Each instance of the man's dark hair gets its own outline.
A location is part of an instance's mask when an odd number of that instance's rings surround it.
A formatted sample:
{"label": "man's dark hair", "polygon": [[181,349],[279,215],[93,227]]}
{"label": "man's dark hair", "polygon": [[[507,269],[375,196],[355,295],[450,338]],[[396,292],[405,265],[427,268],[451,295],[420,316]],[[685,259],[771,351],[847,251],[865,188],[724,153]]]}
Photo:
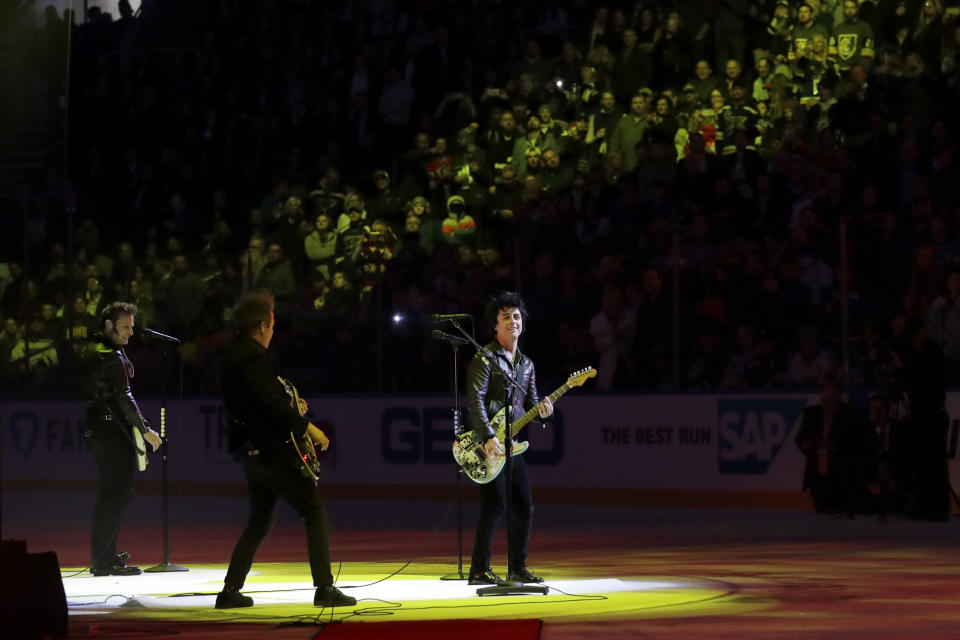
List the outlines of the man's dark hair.
{"label": "man's dark hair", "polygon": [[519,310],[525,323],[528,316],[523,299],[518,293],[509,291],[503,291],[490,297],[485,308],[485,318],[488,327],[496,327],[499,314],[502,309],[515,308]]}
{"label": "man's dark hair", "polygon": [[134,316],[137,312],[137,306],[132,303],[120,301],[115,301],[104,307],[100,314],[99,323],[99,329],[104,330],[107,319],[115,324],[118,318],[122,315],[129,315]]}
{"label": "man's dark hair", "polygon": [[272,293],[263,290],[243,294],[239,297],[234,307],[232,317],[237,331],[244,334],[251,333],[259,327],[261,322],[268,322],[270,314],[274,307],[274,297]]}

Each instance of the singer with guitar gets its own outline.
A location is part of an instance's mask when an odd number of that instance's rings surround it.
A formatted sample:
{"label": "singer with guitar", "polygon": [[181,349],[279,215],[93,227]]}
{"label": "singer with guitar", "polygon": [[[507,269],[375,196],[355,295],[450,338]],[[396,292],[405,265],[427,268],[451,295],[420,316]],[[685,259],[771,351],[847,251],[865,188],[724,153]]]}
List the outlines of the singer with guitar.
{"label": "singer with guitar", "polygon": [[[508,373],[519,383],[521,391],[512,395],[513,414],[518,416],[536,406],[541,421],[546,421],[553,415],[553,405],[549,398],[539,399],[533,361],[518,350],[518,343],[526,316],[526,308],[518,293],[504,292],[493,297],[486,306],[485,320],[495,333],[495,340],[484,348],[493,358],[480,351],[470,362],[467,373],[467,401],[468,423],[478,441],[483,443],[483,452],[489,459],[504,455],[504,443],[500,442],[490,424],[490,419],[503,407],[506,396],[505,381],[491,369],[498,366]],[[511,491],[511,507],[510,558],[513,566],[508,567],[508,579],[531,583],[543,582],[525,567],[533,507],[527,472],[521,455],[512,458]],[[480,515],[474,538],[469,579],[469,584],[497,584],[501,578],[490,569],[491,549],[496,526],[504,511],[506,474],[500,474],[496,479],[481,486],[482,498]]]}
{"label": "singer with guitar", "polygon": [[274,334],[274,297],[268,292],[262,291],[241,295],[232,312],[238,335],[226,352],[221,367],[221,389],[224,406],[230,422],[228,449],[242,467],[250,497],[251,511],[248,522],[235,546],[224,581],[224,587],[217,597],[215,606],[219,609],[253,606],[253,599],[240,593],[259,547],[272,528],[276,505],[281,498],[290,505],[305,522],[309,560],[315,590],[314,605],[323,607],[352,606],[357,601],[335,588],[330,566],[329,537],[327,514],[316,482],[316,473],[304,468],[306,457],[302,452],[305,447],[327,450],[329,442],[327,435],[305,417],[306,407],[290,382],[280,379],[266,352]]}
{"label": "singer with guitar", "polygon": [[125,302],[114,302],[102,309],[99,321],[99,332],[92,334],[87,342],[82,343],[78,351],[80,370],[79,385],[85,404],[85,424],[84,435],[98,468],[100,487],[93,515],[90,570],[95,576],[121,576],[141,574],[139,567],[125,565],[130,554],[116,552],[117,537],[124,512],[133,492],[134,471],[146,469],[146,442],[156,451],[162,440],[144,418],[130,389],[130,380],[134,374],[134,368],[123,349],[133,334],[136,305]]}

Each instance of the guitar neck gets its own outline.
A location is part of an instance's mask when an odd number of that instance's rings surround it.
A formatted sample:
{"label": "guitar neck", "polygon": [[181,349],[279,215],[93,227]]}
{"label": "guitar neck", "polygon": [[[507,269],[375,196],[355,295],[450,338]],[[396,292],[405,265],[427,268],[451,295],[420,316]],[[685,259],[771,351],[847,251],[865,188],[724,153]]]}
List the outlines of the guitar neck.
{"label": "guitar neck", "polygon": [[[531,421],[538,416],[538,406],[534,406],[520,417],[512,423],[510,430],[510,437],[512,438]],[[569,382],[564,384],[548,396],[551,402],[554,403],[571,388]]]}

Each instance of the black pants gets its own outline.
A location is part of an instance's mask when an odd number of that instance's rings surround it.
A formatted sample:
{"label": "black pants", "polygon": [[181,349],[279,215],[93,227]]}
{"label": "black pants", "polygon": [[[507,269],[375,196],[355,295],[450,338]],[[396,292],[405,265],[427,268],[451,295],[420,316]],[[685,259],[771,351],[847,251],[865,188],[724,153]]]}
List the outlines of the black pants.
{"label": "black pants", "polygon": [[[522,455],[512,457],[511,500],[511,529],[509,533],[510,557],[511,565],[507,570],[516,570],[525,566],[532,519],[533,507],[531,493],[524,461]],[[505,510],[506,468],[498,477],[492,482],[481,486],[481,510],[474,537],[470,574],[490,568],[491,549],[496,527]]]}
{"label": "black pants", "polygon": [[949,416],[945,410],[936,408],[924,411],[914,408],[914,418],[916,445],[914,465],[916,471],[917,493],[916,517],[943,520],[949,517],[949,498],[950,482],[947,455],[946,437],[949,426]]}
{"label": "black pants", "polygon": [[87,436],[99,473],[100,483],[99,491],[94,510],[91,537],[91,567],[112,562],[116,551],[116,543],[123,515],[133,492],[133,478],[136,467],[136,457],[132,439],[126,437],[123,426],[115,422],[106,422],[101,424],[92,425]]}
{"label": "black pants", "polygon": [[865,489],[865,483],[859,480],[860,476],[855,461],[846,459],[831,461],[827,475],[816,474],[809,482],[809,487],[816,512],[823,513],[841,511],[851,514],[861,509],[865,500],[863,493]]}
{"label": "black pants", "polygon": [[239,590],[243,586],[257,550],[270,532],[275,522],[275,507],[281,498],[290,505],[305,522],[310,565],[314,585],[318,587],[333,585],[333,579],[330,566],[328,517],[316,482],[304,478],[294,466],[292,454],[289,460],[283,458],[282,453],[262,453],[256,456],[248,456],[244,450],[236,455],[243,468],[251,504],[251,511],[248,522],[235,546],[224,582],[227,587]]}

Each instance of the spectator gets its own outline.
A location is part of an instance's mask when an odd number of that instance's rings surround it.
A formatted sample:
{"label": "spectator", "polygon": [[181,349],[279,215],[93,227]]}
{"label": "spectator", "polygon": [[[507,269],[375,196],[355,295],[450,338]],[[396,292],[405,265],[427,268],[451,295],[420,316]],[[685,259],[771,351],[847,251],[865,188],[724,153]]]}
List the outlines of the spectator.
{"label": "spectator", "polygon": [[444,242],[455,245],[459,245],[470,241],[477,232],[477,226],[472,216],[467,213],[463,197],[454,194],[447,201],[447,215],[442,224],[442,238]]}
{"label": "spectator", "polygon": [[654,40],[654,49],[653,53],[656,82],[657,87],[678,86],[683,82],[690,65],[690,54],[687,42],[687,35],[684,31],[683,21],[679,12],[671,9],[666,15],[666,19],[662,27],[658,27]]}
{"label": "spectator", "polygon": [[883,394],[876,394],[870,399],[864,458],[866,466],[867,491],[869,495],[871,509],[879,514],[882,521],[887,513],[904,512],[907,494],[911,496],[911,502],[915,501],[915,490],[910,465],[911,454],[909,436],[906,426],[902,421],[891,417],[890,398]]}
{"label": "spectator", "polygon": [[[85,293],[87,314],[91,316],[97,316],[103,306],[103,289],[97,276],[91,275],[86,280],[86,289]],[[25,293],[29,288],[29,284],[34,281],[28,281]],[[27,294],[25,302],[31,298]],[[33,287],[37,287],[34,282]]]}
{"label": "spectator", "polygon": [[806,459],[802,489],[811,493],[815,510],[819,513],[828,514],[845,513],[851,516],[858,507],[863,477],[863,444],[866,431],[858,413],[842,400],[840,390],[835,384],[826,384],[820,390],[820,404],[804,408],[800,429],[794,441]]}
{"label": "spectator", "polygon": [[338,241],[338,234],[332,227],[330,217],[326,214],[319,214],[316,219],[314,229],[304,240],[304,251],[308,261],[309,273],[320,273],[326,281],[332,276],[331,269],[334,263]]}
{"label": "spectator", "polygon": [[367,213],[364,201],[358,193],[348,193],[344,199],[344,210],[338,217],[336,230],[338,234],[342,235],[345,231],[353,225],[354,219],[352,212],[356,211],[359,215],[358,219],[361,224],[365,224]]}
{"label": "spectator", "polygon": [[[156,305],[152,293],[148,289],[144,287],[141,280],[134,278],[128,282],[128,291],[126,297],[129,301],[137,306],[137,312],[136,316],[142,326],[149,327],[156,324],[159,319],[157,314]],[[222,317],[222,311],[226,306],[220,306],[217,310],[217,315]]]}
{"label": "spectator", "polygon": [[910,515],[919,519],[942,521],[949,519],[949,474],[947,465],[946,438],[949,421],[946,406],[947,365],[943,354],[931,340],[924,322],[918,319],[906,322],[903,335],[904,341],[899,344],[901,368],[896,372],[898,387],[905,395],[909,407],[908,422],[914,445],[912,467],[916,480],[917,495],[915,504],[911,505]]}
{"label": "spectator", "polygon": [[402,194],[392,189],[389,172],[381,169],[374,172],[373,179],[375,186],[375,192],[368,202],[368,208],[371,216],[385,219],[394,223],[399,223],[403,212],[404,199]]}
{"label": "spectator", "polygon": [[244,279],[248,287],[252,287],[261,270],[266,262],[265,244],[263,238],[259,237],[252,237],[248,244],[248,249],[240,256],[240,268]]}
{"label": "spectator", "polygon": [[346,273],[342,271],[336,271],[333,277],[332,286],[330,291],[325,298],[325,308],[335,314],[340,314],[349,313],[355,310],[359,301],[357,294],[353,285]]}
{"label": "spectator", "polygon": [[652,79],[652,72],[649,52],[639,45],[636,30],[627,28],[623,33],[623,45],[614,67],[613,74],[613,90],[616,95],[629,96],[635,95],[640,88],[650,86]]}
{"label": "spectator", "polygon": [[728,360],[723,374],[719,383],[720,388],[733,389],[739,389],[763,387],[765,381],[770,379],[772,371],[772,365],[756,330],[752,325],[744,324],[737,328],[736,335],[736,349]]}
{"label": "spectator", "polygon": [[598,360],[597,368],[598,372],[597,388],[602,390],[630,388],[635,375],[634,364],[629,353],[636,329],[634,311],[626,308],[621,291],[615,287],[607,287],[604,293],[601,309],[590,321],[590,332]]}
{"label": "spectator", "polygon": [[38,317],[31,321],[29,326],[18,338],[10,352],[10,364],[19,374],[35,381],[43,380],[52,374],[59,361],[57,350],[57,341],[45,335],[45,326],[43,320]]}
{"label": "spectator", "polygon": [[286,258],[282,247],[275,243],[269,246],[266,253],[267,261],[259,273],[255,285],[256,289],[263,289],[272,293],[275,299],[275,307],[282,316],[290,309],[297,286],[291,265]]}
{"label": "spectator", "polygon": [[326,169],[317,184],[316,188],[308,194],[315,213],[323,212],[330,216],[338,216],[342,211],[345,195],[341,190],[340,179],[340,172],[335,168],[331,167]]}
{"label": "spectator", "polygon": [[291,257],[292,269],[297,272],[301,271],[303,261],[304,233],[303,227],[304,223],[304,214],[302,202],[298,197],[290,197],[275,213],[273,225],[274,231],[271,237],[272,241],[280,245],[286,255]]}
{"label": "spectator", "polygon": [[818,333],[812,327],[805,327],[799,332],[797,350],[790,356],[787,366],[787,381],[791,386],[806,387],[821,387],[834,379],[837,367],[836,361],[831,353],[820,346]]}
{"label": "spectator", "polygon": [[60,315],[65,318],[65,322],[69,322],[68,329],[68,340],[76,343],[85,340],[96,325],[96,318],[88,313],[87,308],[87,303],[85,297],[78,295],[73,298],[72,303],[72,307],[69,313],[61,309]]}
{"label": "spectator", "polygon": [[645,95],[638,94],[631,98],[630,113],[621,117],[613,131],[609,145],[609,151],[619,153],[622,159],[622,166],[624,171],[631,171],[635,169],[639,162],[636,152],[637,145],[641,143],[649,123],[646,111],[647,99]]}
{"label": "spectator", "polygon": [[839,71],[845,72],[857,65],[868,66],[872,63],[874,56],[874,35],[872,27],[866,22],[859,19],[859,6],[857,0],[843,0],[843,21],[835,25],[829,41],[829,56],[836,64]]}
{"label": "spectator", "polygon": [[37,333],[37,337],[48,338],[54,346],[59,347],[66,337],[66,329],[61,318],[57,317],[57,309],[54,304],[47,302],[41,305],[39,316],[43,324],[43,328],[41,332]]}
{"label": "spectator", "polygon": [[797,10],[797,21],[792,30],[788,60],[794,64],[795,73],[797,68],[796,63],[806,57],[808,47],[815,36],[820,36],[825,39],[831,34],[820,24],[815,21],[816,13],[809,3],[803,2]]}
{"label": "spectator", "polygon": [[524,75],[529,75],[537,87],[544,87],[550,77],[550,62],[541,57],[541,46],[539,41],[534,38],[528,38],[525,43],[525,56],[513,67],[513,76],[518,79]]}
{"label": "spectator", "polygon": [[960,381],[960,271],[955,269],[950,271],[946,277],[946,290],[944,294],[936,298],[930,305],[927,320],[927,325],[930,338],[942,351],[948,363],[949,368],[948,379],[953,385]]}
{"label": "spectator", "polygon": [[543,154],[542,158],[544,165],[544,170],[539,176],[545,191],[550,191],[558,194],[566,191],[573,185],[574,170],[570,167],[562,164],[559,153],[551,149],[547,149]]}
{"label": "spectator", "polygon": [[21,334],[20,327],[15,318],[9,317],[4,319],[3,330],[0,334],[0,376],[7,378],[11,371],[11,367],[12,349],[21,338]]}
{"label": "spectator", "polygon": [[396,246],[396,238],[389,226],[382,220],[376,220],[371,224],[369,233],[365,236],[356,259],[357,269],[360,279],[360,293],[362,297],[371,292],[376,285],[381,281],[387,270],[387,262],[393,259]]}
{"label": "spectator", "polygon": [[755,102],[764,102],[769,101],[770,97],[769,89],[772,88],[773,74],[773,69],[771,60],[767,57],[760,57],[756,63],[756,70],[757,74],[753,84],[751,96]]}
{"label": "spectator", "polygon": [[187,257],[181,254],[173,257],[172,270],[157,284],[157,306],[163,310],[165,327],[176,335],[189,339],[195,331],[202,310],[203,300],[203,283],[200,277],[190,269]]}
{"label": "spectator", "polygon": [[[606,152],[609,139],[612,135],[623,113],[617,106],[615,97],[612,92],[607,91],[602,94],[600,104],[600,108],[597,113],[590,118],[592,129],[593,138],[599,142],[599,148],[598,153],[602,154]],[[588,142],[593,142],[590,138],[588,133]]]}
{"label": "spectator", "polygon": [[696,62],[695,69],[695,77],[690,82],[699,102],[706,104],[710,103],[710,96],[714,90],[722,88],[722,82],[715,77],[707,60],[701,59]]}
{"label": "spectator", "polygon": [[722,106],[718,113],[718,120],[725,144],[724,152],[732,152],[734,132],[740,130],[747,132],[754,131],[758,121],[759,115],[754,107],[748,102],[747,83],[739,78],[731,81],[729,103]]}

